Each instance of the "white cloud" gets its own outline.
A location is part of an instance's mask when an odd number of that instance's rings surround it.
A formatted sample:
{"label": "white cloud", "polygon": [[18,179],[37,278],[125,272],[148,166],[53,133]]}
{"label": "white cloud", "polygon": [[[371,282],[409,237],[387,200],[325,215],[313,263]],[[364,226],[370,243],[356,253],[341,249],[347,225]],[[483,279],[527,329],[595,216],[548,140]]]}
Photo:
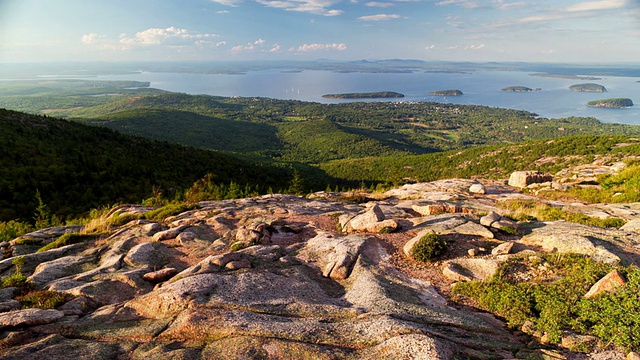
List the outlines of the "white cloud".
{"label": "white cloud", "polygon": [[190,43],[194,41],[218,37],[216,34],[207,34],[193,33],[185,29],[173,27],[163,29],[161,28],[152,28],[136,33],[134,37],[121,36],[120,40],[120,44],[129,46],[138,45],[157,45],[169,43],[173,44],[186,43]]}
{"label": "white cloud", "polygon": [[505,3],[502,1],[498,1],[499,4],[497,8],[500,11],[508,11],[516,9],[518,9],[526,7],[533,5],[531,2],[523,2],[509,3]]}
{"label": "white cloud", "polygon": [[217,43],[216,42],[215,46],[218,47],[222,46],[227,45],[227,42],[225,41],[221,41]]}
{"label": "white cloud", "polygon": [[592,11],[605,10],[622,8],[627,5],[627,0],[600,0],[598,1],[594,1],[579,3],[569,7],[565,10],[569,12]]}
{"label": "white cloud", "polygon": [[476,45],[471,45],[465,46],[464,50],[479,50],[484,48],[485,46],[485,44],[480,44]]}
{"label": "white cloud", "polygon": [[255,41],[254,44],[257,45],[262,45],[267,42],[265,41],[267,40],[262,39],[259,39]]}
{"label": "white cloud", "polygon": [[358,20],[365,21],[381,21],[388,20],[397,19],[401,18],[401,16],[396,14],[376,14],[378,15],[363,16],[358,18]]}
{"label": "white cloud", "polygon": [[241,0],[209,0],[212,2],[218,3],[226,6],[230,6],[234,7],[238,4],[242,2]]}
{"label": "white cloud", "polygon": [[218,14],[228,14],[231,12],[228,10],[221,10],[216,12]]}
{"label": "white cloud", "polygon": [[273,53],[280,52],[281,50],[281,46],[278,44],[276,44],[268,51]]}
{"label": "white cloud", "polygon": [[253,44],[250,43],[246,45],[241,45],[232,47],[231,50],[232,53],[238,53],[252,51],[256,48],[255,47]]}
{"label": "white cloud", "polygon": [[300,46],[296,49],[289,49],[298,52],[306,52],[324,50],[332,50],[343,51],[347,49],[347,45],[343,43],[322,44],[317,43],[313,44],[304,44]]}
{"label": "white cloud", "polygon": [[440,6],[451,5],[456,5],[461,6],[468,9],[473,9],[477,8],[481,6],[480,2],[475,0],[444,0],[436,3],[436,5]]}
{"label": "white cloud", "polygon": [[428,50],[432,49],[436,49],[436,46],[432,44],[432,45],[427,46],[424,48]]}
{"label": "white cloud", "polygon": [[259,3],[268,7],[279,8],[289,11],[304,12],[328,16],[334,16],[341,15],[343,11],[328,8],[341,1],[339,0],[267,0],[255,0]]}
{"label": "white cloud", "polygon": [[81,37],[81,42],[84,44],[94,44],[104,39],[105,37],[104,35],[100,35],[96,33],[88,33],[90,34],[86,34]]}
{"label": "white cloud", "polygon": [[366,6],[373,7],[379,7],[384,8],[391,7],[395,6],[395,4],[390,2],[368,2],[367,1]]}

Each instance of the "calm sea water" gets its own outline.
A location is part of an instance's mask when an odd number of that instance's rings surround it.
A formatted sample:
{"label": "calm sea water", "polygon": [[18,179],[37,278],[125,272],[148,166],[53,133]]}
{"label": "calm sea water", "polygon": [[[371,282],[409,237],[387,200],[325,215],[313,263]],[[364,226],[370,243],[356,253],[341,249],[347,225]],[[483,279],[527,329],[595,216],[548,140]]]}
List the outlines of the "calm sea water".
{"label": "calm sea water", "polygon": [[[340,73],[325,71],[284,72],[280,70],[267,70],[238,74],[202,74],[141,72],[137,74],[100,76],[98,80],[125,80],[148,81],[152,87],[175,92],[223,96],[264,97],[331,103],[347,101],[321,98],[323,94],[338,93],[393,91],[405,94],[404,98],[385,101],[429,101],[462,104],[470,104],[526,110],[547,118],[556,118],[573,116],[594,117],[603,122],[633,124],[640,125],[640,78],[630,77],[604,77],[600,80],[582,80],[535,77],[526,72],[508,71],[476,71],[465,73],[431,73],[419,72],[407,74],[391,73]],[[616,109],[590,108],[586,106],[589,101],[616,97],[631,98],[636,105],[632,108]],[[607,87],[608,93],[584,93],[569,91],[569,85],[587,82],[596,83]],[[459,97],[441,97],[429,96],[428,91],[459,89],[465,94]],[[524,86],[543,90],[529,93],[512,93],[499,91],[507,86]]]}

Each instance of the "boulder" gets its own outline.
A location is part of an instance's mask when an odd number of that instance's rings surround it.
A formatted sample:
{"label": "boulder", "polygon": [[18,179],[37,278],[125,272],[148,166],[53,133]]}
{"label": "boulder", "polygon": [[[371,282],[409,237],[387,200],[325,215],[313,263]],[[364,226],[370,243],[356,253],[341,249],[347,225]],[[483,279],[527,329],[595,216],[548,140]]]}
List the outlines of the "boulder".
{"label": "boulder", "polygon": [[583,225],[560,221],[545,223],[545,226],[532,229],[531,233],[523,237],[518,241],[524,244],[537,246],[547,251],[556,251],[560,253],[572,253],[590,256],[593,260],[611,265],[615,265],[621,261],[620,257],[606,248],[607,238],[610,230],[594,228]]}
{"label": "boulder", "polygon": [[471,221],[469,221],[464,224],[458,226],[454,228],[451,232],[464,235],[478,236],[486,238],[494,238],[494,234],[483,226]]}
{"label": "boulder", "polygon": [[385,216],[383,212],[380,207],[376,204],[367,211],[354,217],[347,223],[343,229],[343,231],[348,232],[373,232],[368,229],[370,229],[377,225],[376,224],[385,220]]}
{"label": "boulder", "polygon": [[443,269],[443,275],[453,281],[460,281],[481,280],[481,281],[490,279],[496,272],[499,265],[503,262],[493,259],[471,258],[468,259],[461,258],[452,260],[446,262]]}
{"label": "boulder", "polygon": [[67,256],[61,258],[41,263],[37,266],[32,275],[28,279],[34,283],[36,287],[40,287],[54,280],[75,274],[77,274],[79,269],[80,269],[96,260],[94,256]]}
{"label": "boulder", "polygon": [[640,233],[640,219],[632,219],[622,226],[620,229],[621,230],[629,232],[633,232]]}
{"label": "boulder", "polygon": [[251,262],[248,259],[244,258],[246,259],[234,260],[236,261],[231,261],[225,264],[225,268],[229,270],[235,270],[242,269],[251,268],[252,266]]}
{"label": "boulder", "polygon": [[474,184],[469,187],[469,192],[476,194],[484,194],[486,193],[486,189],[484,185],[477,183],[478,184]]}
{"label": "boulder", "polygon": [[491,252],[493,256],[503,255],[508,254],[510,253],[515,243],[511,242],[505,242],[493,248]]}
{"label": "boulder", "polygon": [[617,289],[626,285],[626,281],[620,272],[616,269],[609,273],[593,285],[590,289],[584,296],[584,298],[589,299],[593,298],[601,294],[615,291]]}
{"label": "boulder", "polygon": [[514,171],[511,175],[508,181],[508,185],[520,188],[524,188],[531,184],[537,183],[550,182],[553,180],[553,177],[549,174],[542,173],[537,171]]}
{"label": "boulder", "polygon": [[0,329],[10,327],[29,326],[46,324],[54,322],[64,317],[64,313],[60,311],[56,310],[28,309],[24,309],[0,314]]}
{"label": "boulder", "polygon": [[187,228],[191,226],[189,225],[184,225],[172,228],[171,228],[167,230],[156,232],[153,236],[153,241],[157,241],[155,242],[174,239],[183,231]]}
{"label": "boulder", "polygon": [[143,275],[143,279],[152,283],[158,283],[163,282],[168,280],[174,276],[178,273],[177,269],[169,267],[171,268],[165,268],[160,270],[147,273]]}
{"label": "boulder", "polygon": [[135,267],[139,267],[160,268],[166,264],[168,257],[167,250],[169,249],[163,243],[151,242],[137,245],[132,248],[131,249],[124,258],[124,262],[130,266]]}
{"label": "boulder", "polygon": [[491,227],[493,223],[501,219],[503,217],[495,212],[491,211],[480,219],[480,224],[487,227]]}

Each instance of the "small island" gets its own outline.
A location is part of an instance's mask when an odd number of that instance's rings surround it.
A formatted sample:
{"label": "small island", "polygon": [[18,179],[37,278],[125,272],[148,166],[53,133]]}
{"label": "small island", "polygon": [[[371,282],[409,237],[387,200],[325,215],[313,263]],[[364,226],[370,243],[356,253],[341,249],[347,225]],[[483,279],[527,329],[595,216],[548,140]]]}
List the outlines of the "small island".
{"label": "small island", "polygon": [[429,95],[440,96],[462,96],[463,94],[463,92],[459,90],[441,90],[439,91],[432,91],[428,93]]}
{"label": "small island", "polygon": [[501,91],[508,92],[532,92],[541,91],[541,88],[532,89],[527,87],[521,86],[509,86],[511,87],[502,88]]}
{"label": "small island", "polygon": [[601,85],[593,83],[585,83],[583,84],[577,84],[570,86],[570,90],[578,92],[597,92],[602,93],[607,91],[605,87]]}
{"label": "small island", "polygon": [[634,106],[632,100],[628,98],[613,98],[611,99],[607,99],[592,101],[586,105],[590,107],[611,108],[625,108]]}
{"label": "small island", "polygon": [[387,98],[402,98],[406,95],[400,93],[388,91],[382,92],[360,93],[354,93],[332,94],[326,94],[322,96],[323,98],[342,99],[364,99]]}

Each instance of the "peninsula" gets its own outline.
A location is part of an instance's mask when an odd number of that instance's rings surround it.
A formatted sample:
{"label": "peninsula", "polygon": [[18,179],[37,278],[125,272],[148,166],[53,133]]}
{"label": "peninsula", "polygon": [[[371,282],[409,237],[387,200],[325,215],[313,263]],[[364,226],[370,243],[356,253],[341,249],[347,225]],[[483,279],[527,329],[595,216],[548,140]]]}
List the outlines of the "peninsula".
{"label": "peninsula", "polygon": [[532,92],[541,91],[541,88],[532,89],[527,87],[521,86],[509,86],[511,87],[506,87],[501,89],[501,91],[508,92]]}
{"label": "peninsula", "polygon": [[612,98],[610,99],[596,100],[588,103],[587,106],[591,107],[614,108],[624,108],[631,107],[634,105],[631,99],[625,98]]}
{"label": "peninsula", "polygon": [[322,96],[323,98],[344,99],[364,99],[387,98],[402,98],[406,95],[400,93],[389,91],[385,91],[381,92],[359,93],[353,93],[331,94],[326,94]]}
{"label": "peninsula", "polygon": [[463,92],[459,90],[441,90],[439,91],[432,91],[428,93],[429,95],[440,96],[462,96],[463,94]]}
{"label": "peninsula", "polygon": [[605,87],[601,85],[593,83],[584,83],[582,84],[577,84],[570,86],[570,90],[577,92],[598,92],[602,93],[607,91]]}

